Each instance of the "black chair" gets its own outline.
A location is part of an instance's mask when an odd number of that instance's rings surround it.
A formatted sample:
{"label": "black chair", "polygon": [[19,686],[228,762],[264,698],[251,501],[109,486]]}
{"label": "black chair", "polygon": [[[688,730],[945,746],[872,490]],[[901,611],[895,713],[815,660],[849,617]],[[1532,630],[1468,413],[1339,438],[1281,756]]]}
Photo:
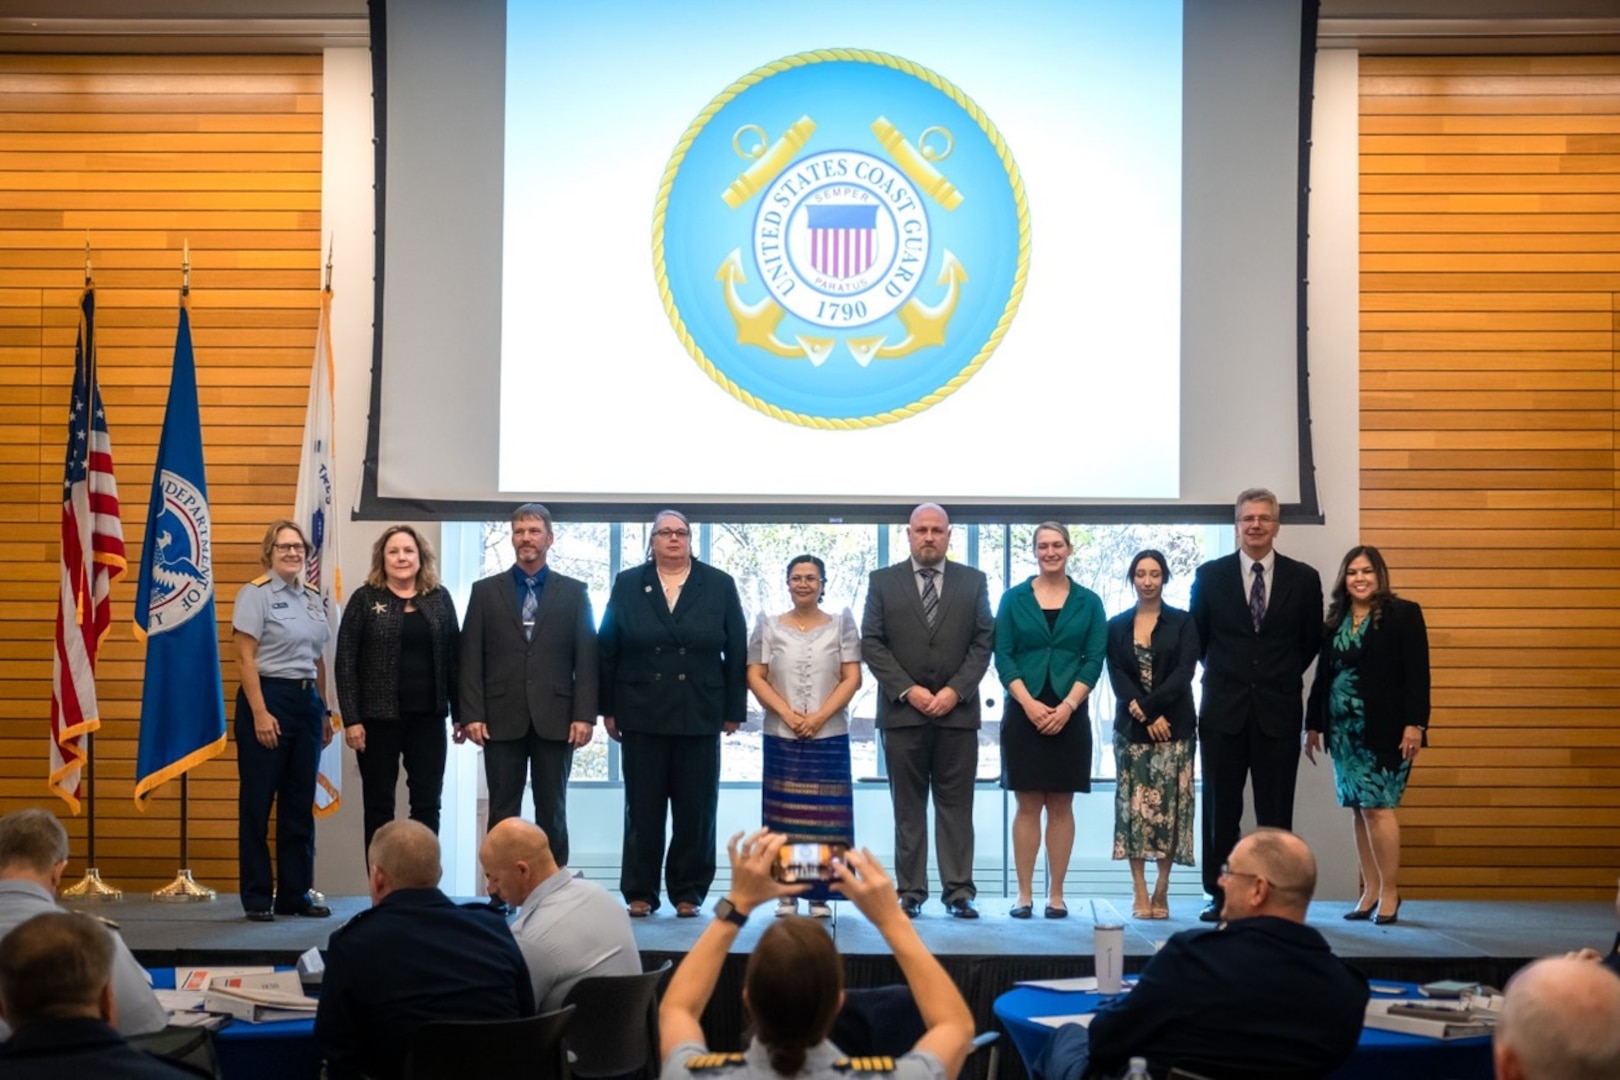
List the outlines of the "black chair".
{"label": "black chair", "polygon": [[1193,1060],[1185,1060],[1176,1063],[1167,1076],[1167,1080],[1316,1080],[1321,1074],[1315,1071],[1303,1071],[1297,1068],[1267,1063],[1263,1064]]}
{"label": "black chair", "polygon": [[576,1008],[568,1005],[555,1011],[521,1019],[433,1021],[420,1026],[412,1033],[404,1064],[403,1080],[437,1080],[466,1074],[474,1061],[480,1073],[521,1076],[542,1080],[563,1080],[568,1075],[563,1042]]}
{"label": "black chair", "polygon": [[128,1037],[130,1044],[173,1065],[192,1072],[198,1077],[219,1080],[221,1075],[211,1031],[205,1028],[193,1027],[179,1027],[171,1025],[153,1033]]}
{"label": "black chair", "polygon": [[659,1069],[658,1002],[673,965],[668,959],[658,968],[640,975],[600,976],[583,979],[569,991],[565,1004],[590,1019],[571,1031],[566,1039],[571,1075],[580,1080],[604,1080],[622,1077],[655,1078]]}
{"label": "black chair", "polygon": [[[852,1057],[879,1056],[899,1057],[910,1051],[926,1032],[926,1027],[909,986],[898,984],[883,987],[846,989],[844,1006],[836,1016],[829,1038],[841,1051]],[[989,1051],[984,1074],[994,1080],[999,1069],[998,1031],[981,1033],[973,1041],[971,1055],[988,1046]]]}

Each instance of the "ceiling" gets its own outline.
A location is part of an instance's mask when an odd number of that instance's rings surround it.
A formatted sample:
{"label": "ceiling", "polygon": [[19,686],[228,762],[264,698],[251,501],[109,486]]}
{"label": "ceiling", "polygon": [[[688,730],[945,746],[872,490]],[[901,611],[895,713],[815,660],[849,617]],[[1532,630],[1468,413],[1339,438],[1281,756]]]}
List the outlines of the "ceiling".
{"label": "ceiling", "polygon": [[[368,38],[367,0],[0,0],[0,52],[315,52],[325,47],[366,45]],[[1322,0],[1318,40],[1323,47],[1356,47],[1369,54],[1620,53],[1620,5],[1614,0]]]}

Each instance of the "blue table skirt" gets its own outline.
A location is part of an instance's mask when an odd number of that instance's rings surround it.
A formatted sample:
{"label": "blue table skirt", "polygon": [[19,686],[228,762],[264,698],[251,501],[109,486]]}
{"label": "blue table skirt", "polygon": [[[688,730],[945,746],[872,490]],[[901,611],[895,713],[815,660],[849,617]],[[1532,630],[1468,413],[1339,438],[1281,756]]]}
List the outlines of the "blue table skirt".
{"label": "blue table skirt", "polygon": [[[256,1024],[233,1020],[214,1034],[216,1050],[224,1080],[320,1080],[320,1055],[315,1041],[313,1019]],[[154,989],[174,989],[175,969],[151,969]]]}
{"label": "blue table skirt", "polygon": [[[1353,1058],[1332,1075],[1332,1080],[1465,1080],[1476,1077],[1487,1080],[1492,1076],[1491,1048],[1489,1036],[1446,1041],[1364,1027]],[[1032,1018],[1089,1013],[1096,1010],[1106,999],[1096,993],[1066,992],[1019,986],[999,996],[992,1006],[1028,1070],[1038,1061],[1055,1029],[1036,1022]],[[1403,993],[1373,997],[1417,997],[1416,985],[1379,981],[1380,986],[1400,986]]]}

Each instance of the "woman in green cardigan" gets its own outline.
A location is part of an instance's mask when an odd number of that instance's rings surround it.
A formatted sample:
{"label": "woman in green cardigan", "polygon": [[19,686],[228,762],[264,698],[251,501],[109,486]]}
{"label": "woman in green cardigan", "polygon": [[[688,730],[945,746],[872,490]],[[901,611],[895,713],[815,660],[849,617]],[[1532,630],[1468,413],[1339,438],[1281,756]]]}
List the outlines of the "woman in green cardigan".
{"label": "woman in green cardigan", "polygon": [[1073,793],[1090,791],[1092,736],[1087,700],[1102,671],[1106,646],[1106,616],[1099,596],[1070,579],[1066,571],[1073,548],[1066,526],[1044,521],[1034,531],[1034,549],[1040,573],[1004,593],[996,618],[995,657],[997,673],[1007,692],[1001,729],[1002,787],[1015,793],[1017,808],[1012,828],[1018,898],[1010,913],[1013,918],[1031,918],[1035,859],[1041,842],[1041,817],[1046,812],[1045,836],[1049,871],[1045,918],[1064,918],[1068,913],[1062,894],[1074,838]]}

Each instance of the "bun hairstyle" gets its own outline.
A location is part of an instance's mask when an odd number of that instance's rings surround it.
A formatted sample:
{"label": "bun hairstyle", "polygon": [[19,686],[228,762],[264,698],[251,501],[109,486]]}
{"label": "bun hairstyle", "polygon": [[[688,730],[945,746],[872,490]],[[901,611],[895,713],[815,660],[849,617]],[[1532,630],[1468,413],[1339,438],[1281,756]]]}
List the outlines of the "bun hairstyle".
{"label": "bun hairstyle", "polygon": [[793,1077],[803,1069],[808,1049],[825,1040],[832,1029],[843,991],[843,964],[829,934],[813,921],[795,916],[778,920],[766,930],[747,962],[744,977],[745,1000],[759,1039],[769,1052],[771,1069],[780,1077]]}

